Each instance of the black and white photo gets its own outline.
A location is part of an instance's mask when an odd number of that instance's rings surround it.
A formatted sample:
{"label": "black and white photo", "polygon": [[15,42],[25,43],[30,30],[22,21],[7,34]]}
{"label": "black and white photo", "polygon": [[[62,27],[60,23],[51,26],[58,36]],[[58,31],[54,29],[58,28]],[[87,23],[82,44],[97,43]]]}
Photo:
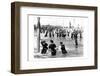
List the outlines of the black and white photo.
{"label": "black and white photo", "polygon": [[83,45],[84,47],[83,42],[84,37],[83,35],[84,29],[84,25],[88,24],[87,23],[88,17],[82,16],[50,16],[34,15],[28,15],[32,17],[31,19],[33,20],[34,34],[35,39],[37,36],[37,47],[40,49],[36,49],[35,47],[35,51],[33,48],[35,54],[34,55],[35,58],[52,58],[69,57],[78,57],[83,56]]}

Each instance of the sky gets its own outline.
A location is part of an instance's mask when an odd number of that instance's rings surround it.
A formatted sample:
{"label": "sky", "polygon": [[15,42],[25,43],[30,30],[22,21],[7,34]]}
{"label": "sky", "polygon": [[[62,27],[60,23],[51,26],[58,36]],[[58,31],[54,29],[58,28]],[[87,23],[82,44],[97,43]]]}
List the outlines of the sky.
{"label": "sky", "polygon": [[69,23],[71,23],[71,25],[75,27],[80,26],[84,26],[85,23],[86,25],[88,18],[84,17],[65,17],[51,16],[38,16],[30,15],[29,18],[30,19],[33,21],[33,26],[35,23],[36,25],[38,21],[37,18],[40,17],[40,21],[41,25],[48,25],[48,24],[52,25],[56,25],[57,27],[57,25],[64,26],[69,26]]}

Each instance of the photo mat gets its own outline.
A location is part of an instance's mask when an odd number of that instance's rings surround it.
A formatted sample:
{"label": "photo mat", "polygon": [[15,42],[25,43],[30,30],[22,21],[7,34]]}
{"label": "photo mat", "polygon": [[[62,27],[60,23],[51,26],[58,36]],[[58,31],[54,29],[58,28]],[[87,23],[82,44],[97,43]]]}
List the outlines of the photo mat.
{"label": "photo mat", "polygon": [[[35,55],[34,53],[34,58],[52,58],[67,57],[65,56],[70,57],[84,56],[83,55],[83,41],[84,37],[82,36],[83,32],[84,25],[87,23],[88,17],[86,16],[64,16],[48,15],[38,15],[30,14],[28,15],[29,19],[28,17],[29,21],[31,18],[31,20],[33,24],[31,25],[27,25],[29,26],[33,26],[34,30],[34,38],[37,44],[35,44],[34,50],[33,48]],[[50,48],[49,50],[50,40],[53,40],[54,41],[56,46],[55,51],[56,49],[56,55],[54,56],[52,56],[52,53]],[[65,51],[63,50],[61,50],[61,44],[59,43],[65,43],[63,44],[65,47]],[[44,43],[44,41],[47,45],[47,47],[44,45],[44,48],[42,44],[43,43]],[[45,51],[45,47],[48,48]]]}

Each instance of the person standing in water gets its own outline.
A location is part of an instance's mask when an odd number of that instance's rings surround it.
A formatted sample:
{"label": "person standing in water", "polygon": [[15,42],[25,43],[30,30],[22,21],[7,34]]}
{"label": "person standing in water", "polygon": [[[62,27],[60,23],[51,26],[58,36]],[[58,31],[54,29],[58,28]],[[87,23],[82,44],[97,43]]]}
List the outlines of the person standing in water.
{"label": "person standing in water", "polygon": [[75,31],[74,34],[75,43],[75,47],[78,48],[78,31]]}
{"label": "person standing in water", "polygon": [[52,41],[54,40],[50,40],[51,45],[50,43],[49,48],[51,51],[51,55],[54,56],[56,55],[56,48],[55,50],[56,46],[56,44]]}
{"label": "person standing in water", "polygon": [[43,48],[42,49],[41,54],[46,54],[46,53],[48,49],[48,44],[44,41],[42,41],[41,44]]}
{"label": "person standing in water", "polygon": [[67,52],[65,48],[65,44],[64,46],[63,42],[60,42],[62,54],[67,54]]}

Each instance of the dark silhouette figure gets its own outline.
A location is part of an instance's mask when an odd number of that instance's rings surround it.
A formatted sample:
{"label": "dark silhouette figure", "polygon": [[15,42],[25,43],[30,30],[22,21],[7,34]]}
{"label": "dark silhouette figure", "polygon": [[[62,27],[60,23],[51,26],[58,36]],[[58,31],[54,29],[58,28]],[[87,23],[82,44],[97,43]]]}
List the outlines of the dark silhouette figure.
{"label": "dark silhouette figure", "polygon": [[69,31],[68,31],[67,30],[68,38],[70,33]]}
{"label": "dark silhouette figure", "polygon": [[65,48],[65,44],[64,46],[63,42],[60,42],[62,54],[67,54],[67,52]]}
{"label": "dark silhouette figure", "polygon": [[49,30],[49,36],[51,39],[51,32]]}
{"label": "dark silhouette figure", "polygon": [[45,37],[47,37],[48,33],[48,31],[46,31]]}
{"label": "dark silhouette figure", "polygon": [[41,42],[43,48],[41,52],[41,54],[46,54],[48,48],[48,44],[44,41]]}
{"label": "dark silhouette figure", "polygon": [[71,35],[71,39],[75,38],[74,37],[74,32],[72,32]]}
{"label": "dark silhouette figure", "polygon": [[57,31],[56,30],[57,38],[59,37],[59,32]]}
{"label": "dark silhouette figure", "polygon": [[55,56],[56,54],[56,48],[55,50],[56,46],[53,41],[54,40],[50,40],[51,44],[50,43],[49,48],[51,51],[52,56]]}
{"label": "dark silhouette figure", "polygon": [[78,48],[78,39],[77,41],[78,37],[78,32],[76,30],[74,34],[75,43],[75,47]]}

